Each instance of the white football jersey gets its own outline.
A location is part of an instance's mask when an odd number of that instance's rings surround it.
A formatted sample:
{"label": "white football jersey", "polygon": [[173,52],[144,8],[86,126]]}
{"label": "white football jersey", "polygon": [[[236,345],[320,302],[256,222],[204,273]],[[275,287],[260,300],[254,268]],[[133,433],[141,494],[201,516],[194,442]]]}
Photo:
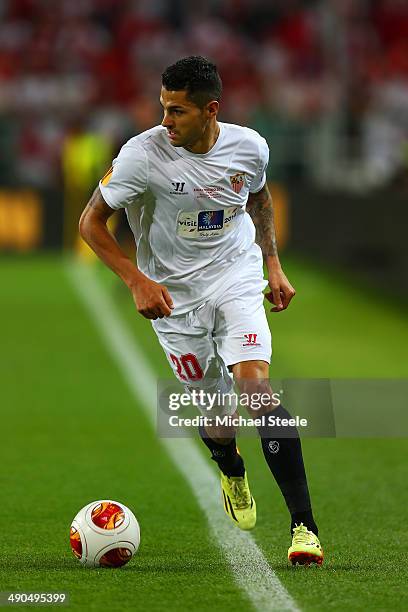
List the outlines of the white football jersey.
{"label": "white football jersey", "polygon": [[[269,151],[265,139],[252,129],[220,122],[220,133],[214,146],[206,154],[195,154],[181,147],[174,147],[170,142],[165,127],[157,126],[130,139],[122,148],[112,166],[99,185],[104,200],[113,209],[125,208],[129,223],[136,240],[138,267],[146,276],[166,286],[171,294],[175,307],[172,314],[181,314],[194,308],[219,289],[226,286],[235,269],[239,270],[239,257],[254,246],[255,229],[250,217],[245,211],[249,193],[258,192],[265,184]],[[262,259],[259,247],[255,246],[261,267]]]}

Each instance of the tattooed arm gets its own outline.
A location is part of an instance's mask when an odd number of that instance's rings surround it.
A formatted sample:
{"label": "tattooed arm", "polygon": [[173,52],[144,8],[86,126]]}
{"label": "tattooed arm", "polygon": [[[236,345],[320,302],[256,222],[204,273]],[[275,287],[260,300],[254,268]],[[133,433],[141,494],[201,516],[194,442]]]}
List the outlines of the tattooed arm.
{"label": "tattooed arm", "polygon": [[256,236],[255,241],[261,248],[267,268],[269,285],[271,291],[264,296],[276,306],[271,311],[276,312],[286,309],[295,294],[295,290],[289,282],[281,267],[279,260],[276,242],[272,199],[267,184],[258,192],[249,195],[247,206],[247,211],[251,217],[256,229]]}
{"label": "tattooed arm", "polygon": [[146,277],[126,255],[122,250],[114,237],[107,228],[107,222],[114,210],[107,205],[98,187],[95,191],[82,214],[79,224],[79,230],[82,237],[102,261],[121,278],[131,291],[137,309],[145,318],[154,319],[170,315],[173,306],[171,297],[166,287],[155,282]]}

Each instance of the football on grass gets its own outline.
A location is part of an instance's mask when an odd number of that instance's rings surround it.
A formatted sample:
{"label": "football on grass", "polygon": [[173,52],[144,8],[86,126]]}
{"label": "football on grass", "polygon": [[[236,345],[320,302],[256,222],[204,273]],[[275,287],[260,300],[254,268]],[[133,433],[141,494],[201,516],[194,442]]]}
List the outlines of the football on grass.
{"label": "football on grass", "polygon": [[100,500],[89,503],[78,512],[71,525],[70,532],[70,543],[74,556],[86,567],[119,567],[125,565],[137,551],[140,543],[140,531],[138,522],[132,511],[122,503],[110,500]]}

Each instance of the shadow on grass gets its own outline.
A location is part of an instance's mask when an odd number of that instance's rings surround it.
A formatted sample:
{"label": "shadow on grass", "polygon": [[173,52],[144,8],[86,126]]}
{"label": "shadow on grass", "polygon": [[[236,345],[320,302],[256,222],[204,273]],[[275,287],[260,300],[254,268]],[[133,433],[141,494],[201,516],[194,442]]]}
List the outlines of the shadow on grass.
{"label": "shadow on grass", "polygon": [[361,571],[365,572],[370,571],[376,571],[380,568],[380,564],[368,564],[338,563],[325,563],[320,566],[313,564],[309,566],[302,566],[298,565],[296,566],[281,563],[283,564],[273,564],[272,568],[276,571],[283,572],[331,572],[335,571],[352,572]]}
{"label": "shadow on grass", "polygon": [[33,572],[37,571],[74,572],[90,572],[95,574],[102,573],[106,574],[113,571],[129,573],[150,574],[206,574],[210,571],[216,572],[221,571],[225,568],[223,561],[212,558],[197,558],[196,556],[184,557],[171,557],[168,555],[159,556],[137,555],[128,564],[119,568],[86,568],[79,563],[75,558],[65,558],[57,559],[49,557],[35,558],[9,558],[3,566],[8,572]]}

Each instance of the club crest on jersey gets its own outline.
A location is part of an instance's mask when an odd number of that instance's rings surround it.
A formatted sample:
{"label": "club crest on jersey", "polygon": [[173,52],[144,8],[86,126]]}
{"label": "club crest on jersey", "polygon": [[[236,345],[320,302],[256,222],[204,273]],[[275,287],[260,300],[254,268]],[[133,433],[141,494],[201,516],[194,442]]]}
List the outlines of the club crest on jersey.
{"label": "club crest on jersey", "polygon": [[230,181],[233,191],[238,194],[241,190],[244,185],[245,179],[245,173],[243,172],[238,172],[236,173],[230,177]]}

